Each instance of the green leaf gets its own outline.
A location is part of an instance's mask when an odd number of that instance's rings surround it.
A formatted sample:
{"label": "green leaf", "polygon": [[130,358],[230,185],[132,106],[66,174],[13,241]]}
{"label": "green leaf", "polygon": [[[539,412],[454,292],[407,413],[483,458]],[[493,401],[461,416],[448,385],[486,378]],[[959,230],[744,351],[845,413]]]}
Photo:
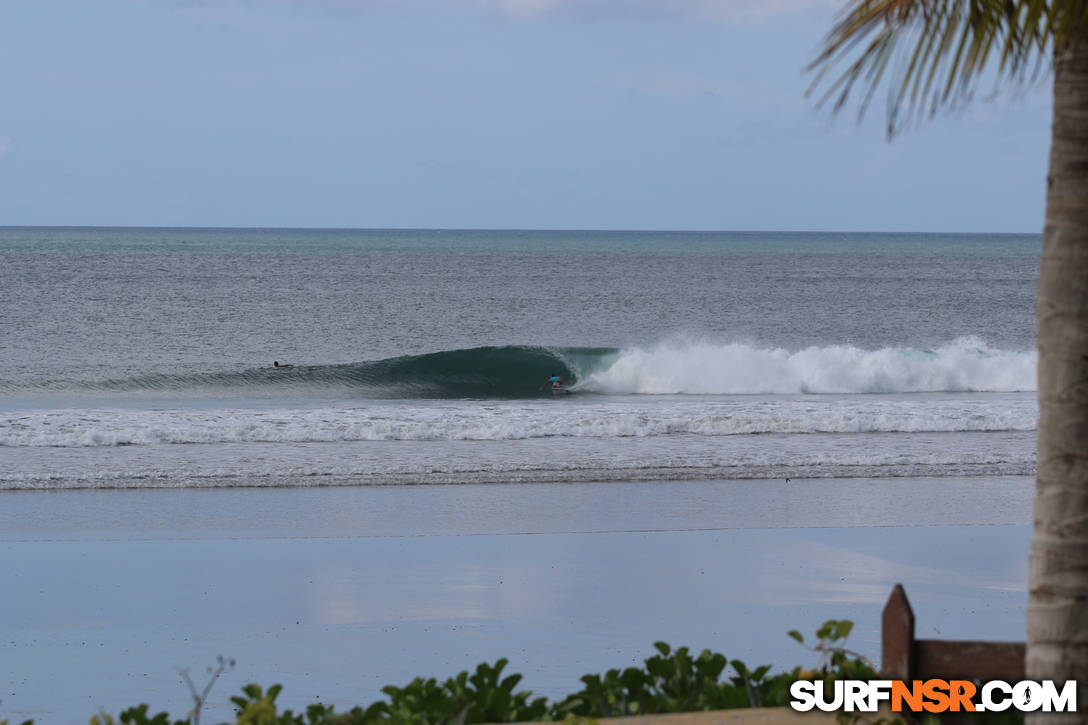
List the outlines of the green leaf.
{"label": "green leaf", "polygon": [[[880,85],[888,87],[888,135],[893,135],[913,119],[935,114],[940,108],[956,108],[971,100],[977,85],[987,78],[1023,88],[1051,68],[1052,48],[1083,38],[1088,9],[1084,2],[1045,2],[1041,0],[946,0],[847,0],[821,51],[808,70],[816,74],[808,93],[823,85],[818,105],[831,104],[835,111],[842,110],[858,86],[859,118],[863,115]],[[825,82],[833,66],[845,66],[838,78]]]}
{"label": "green leaf", "polygon": [[794,639],[799,643],[803,643],[804,642],[802,634],[797,630],[792,630],[788,632],[788,636]]}

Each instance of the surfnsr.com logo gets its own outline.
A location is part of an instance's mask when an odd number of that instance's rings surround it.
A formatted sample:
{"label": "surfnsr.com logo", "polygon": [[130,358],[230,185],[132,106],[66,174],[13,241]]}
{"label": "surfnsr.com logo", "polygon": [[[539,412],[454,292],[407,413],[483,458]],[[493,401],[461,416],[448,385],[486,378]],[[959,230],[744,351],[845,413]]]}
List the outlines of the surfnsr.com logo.
{"label": "surfnsr.com logo", "polygon": [[832,692],[825,691],[824,682],[803,680],[792,683],[790,705],[794,710],[805,712],[815,708],[827,712],[839,711],[869,713],[878,711],[885,702],[892,712],[934,713],[957,712],[1000,712],[1012,709],[1022,712],[1077,712],[1077,681],[1067,681],[1060,686],[1052,680],[1009,682],[994,680],[977,685],[972,681],[930,679],[906,682],[895,680],[840,680],[833,682]]}

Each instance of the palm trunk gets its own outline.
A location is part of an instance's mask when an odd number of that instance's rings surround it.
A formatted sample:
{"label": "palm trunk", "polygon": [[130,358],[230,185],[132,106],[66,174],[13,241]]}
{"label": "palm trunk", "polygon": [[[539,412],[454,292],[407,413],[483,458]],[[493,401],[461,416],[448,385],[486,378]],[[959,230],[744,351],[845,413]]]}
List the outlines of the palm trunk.
{"label": "palm trunk", "polygon": [[1045,722],[1088,722],[1088,36],[1081,42],[1055,51],[1053,126],[1042,259],[1038,285],[1039,403],[1037,484],[1034,511],[1034,532],[1031,549],[1027,619],[1027,674],[1030,679],[1078,680],[1078,713],[1056,718],[1045,716]]}

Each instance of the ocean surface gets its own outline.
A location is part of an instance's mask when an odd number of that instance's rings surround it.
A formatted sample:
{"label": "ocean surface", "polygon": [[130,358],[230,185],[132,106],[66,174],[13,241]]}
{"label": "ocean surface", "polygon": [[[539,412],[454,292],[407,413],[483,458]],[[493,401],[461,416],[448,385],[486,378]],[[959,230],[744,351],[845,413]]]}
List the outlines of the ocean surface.
{"label": "ocean surface", "polygon": [[[1041,242],[1037,235],[811,233],[38,228],[0,228],[0,489],[110,489],[620,481],[1025,476],[1034,472],[1036,335],[1033,297]],[[552,373],[571,377],[570,395],[555,396],[539,388]]]}
{"label": "ocean surface", "polygon": [[[191,704],[177,668],[201,675],[219,654],[237,661],[212,693],[207,719],[231,719],[229,697],[247,682],[286,685],[278,703],[298,710],[317,700],[346,708],[381,698],[381,686],[445,676],[506,656],[528,690],[556,699],[578,688],[581,675],[642,662],[657,639],[784,668],[816,661],[784,633],[813,631],[828,618],[855,620],[852,647],[876,657],[883,600],[897,581],[906,586],[922,632],[955,639],[1023,639],[1035,440],[1035,281],[1041,242],[1038,236],[742,233],[0,228],[0,579],[10,585],[0,603],[0,720],[69,723],[143,702],[181,717]],[[553,373],[573,379],[567,396],[540,390]]]}

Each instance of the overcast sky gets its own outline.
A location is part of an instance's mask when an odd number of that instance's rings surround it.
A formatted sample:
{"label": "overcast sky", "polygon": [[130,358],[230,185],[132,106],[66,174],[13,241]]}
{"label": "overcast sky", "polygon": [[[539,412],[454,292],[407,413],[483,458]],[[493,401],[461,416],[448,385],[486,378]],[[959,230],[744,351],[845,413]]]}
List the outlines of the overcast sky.
{"label": "overcast sky", "polygon": [[964,113],[939,118],[887,143],[881,99],[860,127],[852,113],[832,119],[804,95],[809,79],[804,72],[836,14],[832,0],[0,0],[0,225],[254,226],[1040,232],[1042,225],[1050,111],[1049,84],[1017,97],[977,102]]}

